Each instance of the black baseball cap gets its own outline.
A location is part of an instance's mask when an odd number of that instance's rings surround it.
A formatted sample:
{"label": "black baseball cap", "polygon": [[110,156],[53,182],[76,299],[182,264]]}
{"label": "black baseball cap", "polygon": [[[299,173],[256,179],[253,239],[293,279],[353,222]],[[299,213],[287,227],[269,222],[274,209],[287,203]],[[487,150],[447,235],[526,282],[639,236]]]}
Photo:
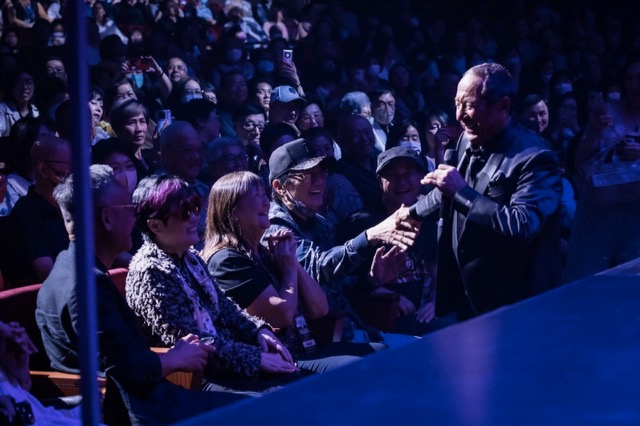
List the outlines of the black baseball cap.
{"label": "black baseball cap", "polygon": [[307,145],[306,139],[297,139],[279,147],[273,151],[269,160],[269,181],[271,182],[290,171],[297,171],[308,170],[322,163],[326,163],[328,158],[324,156],[318,157],[312,155]]}
{"label": "black baseball cap", "polygon": [[379,177],[385,167],[389,165],[391,161],[400,158],[405,158],[414,162],[422,172],[426,173],[427,169],[424,161],[414,149],[407,147],[397,146],[384,151],[380,153],[377,159],[377,164],[376,173]]}

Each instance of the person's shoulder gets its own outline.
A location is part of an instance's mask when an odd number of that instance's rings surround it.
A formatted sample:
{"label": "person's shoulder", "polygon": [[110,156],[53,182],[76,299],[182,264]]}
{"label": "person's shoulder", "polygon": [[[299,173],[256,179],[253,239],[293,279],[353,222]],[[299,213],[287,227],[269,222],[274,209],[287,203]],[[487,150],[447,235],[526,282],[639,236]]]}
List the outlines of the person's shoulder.
{"label": "person's shoulder", "polygon": [[159,271],[169,273],[174,269],[174,266],[166,255],[164,255],[159,247],[155,244],[146,240],[133,257],[129,265],[129,275],[133,276],[137,274],[153,271]]}

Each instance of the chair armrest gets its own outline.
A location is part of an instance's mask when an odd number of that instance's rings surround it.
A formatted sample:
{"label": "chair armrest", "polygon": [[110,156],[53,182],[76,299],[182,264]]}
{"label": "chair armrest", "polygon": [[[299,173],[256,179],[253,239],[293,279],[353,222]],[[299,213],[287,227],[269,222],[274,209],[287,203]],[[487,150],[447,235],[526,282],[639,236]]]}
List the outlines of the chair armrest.
{"label": "chair armrest", "polygon": [[379,330],[386,332],[390,332],[394,330],[397,321],[400,298],[398,293],[371,293],[353,301],[352,305],[356,313],[369,325]]}
{"label": "chair armrest", "polygon": [[[31,370],[30,374],[32,381],[31,393],[39,399],[43,399],[63,397],[81,395],[81,390],[80,385],[81,379],[79,374],[72,374],[54,371],[37,371]],[[103,394],[106,388],[106,379],[102,377],[98,377],[97,381],[98,385],[98,390]]]}
{"label": "chair armrest", "polygon": [[[175,371],[169,375],[165,378],[170,382],[176,385],[192,390],[202,390],[203,372],[198,372]],[[169,348],[159,347],[151,347],[152,351],[158,354],[162,354],[168,352]]]}

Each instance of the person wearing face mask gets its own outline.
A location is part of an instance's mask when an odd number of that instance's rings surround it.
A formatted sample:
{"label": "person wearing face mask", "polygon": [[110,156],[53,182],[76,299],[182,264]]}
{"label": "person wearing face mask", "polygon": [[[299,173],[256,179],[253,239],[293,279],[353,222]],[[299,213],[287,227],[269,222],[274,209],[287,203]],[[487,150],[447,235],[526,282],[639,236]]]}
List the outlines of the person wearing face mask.
{"label": "person wearing face mask", "polygon": [[48,276],[57,254],[68,247],[68,239],[61,214],[57,203],[53,197],[53,190],[71,171],[71,150],[69,142],[63,139],[51,136],[43,137],[34,143],[31,152],[31,161],[34,172],[34,184],[29,189],[26,195],[18,200],[10,215],[10,234],[7,239],[14,241],[11,254],[15,277],[11,281],[19,285],[41,282]]}
{"label": "person wearing face mask", "polygon": [[392,127],[393,127],[396,110],[396,100],[392,91],[388,89],[376,89],[368,96],[372,101],[372,106],[373,128],[376,141],[376,148],[382,151],[385,149],[387,138]]}
{"label": "person wearing face mask", "polygon": [[198,80],[194,78],[188,78],[186,79],[174,84],[172,90],[164,104],[166,108],[172,111],[177,111],[182,103],[186,103],[194,99],[202,99],[203,97],[202,90]]}
{"label": "person wearing face mask", "polygon": [[409,119],[404,119],[394,126],[392,128],[387,139],[386,150],[397,147],[411,148],[420,157],[426,166],[427,171],[435,170],[436,166],[436,160],[434,156],[429,156],[430,152],[427,140],[422,138],[419,131],[420,127],[415,120]]}

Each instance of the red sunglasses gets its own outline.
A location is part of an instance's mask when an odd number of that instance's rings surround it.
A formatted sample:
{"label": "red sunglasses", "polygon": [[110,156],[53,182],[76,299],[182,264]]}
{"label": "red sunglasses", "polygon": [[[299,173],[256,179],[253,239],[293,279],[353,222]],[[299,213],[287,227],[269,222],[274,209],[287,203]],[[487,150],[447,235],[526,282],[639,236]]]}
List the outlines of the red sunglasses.
{"label": "red sunglasses", "polygon": [[179,204],[177,209],[172,209],[166,216],[173,216],[185,222],[189,220],[192,214],[198,217],[202,209],[202,198],[196,194],[189,199],[185,199],[181,200]]}

